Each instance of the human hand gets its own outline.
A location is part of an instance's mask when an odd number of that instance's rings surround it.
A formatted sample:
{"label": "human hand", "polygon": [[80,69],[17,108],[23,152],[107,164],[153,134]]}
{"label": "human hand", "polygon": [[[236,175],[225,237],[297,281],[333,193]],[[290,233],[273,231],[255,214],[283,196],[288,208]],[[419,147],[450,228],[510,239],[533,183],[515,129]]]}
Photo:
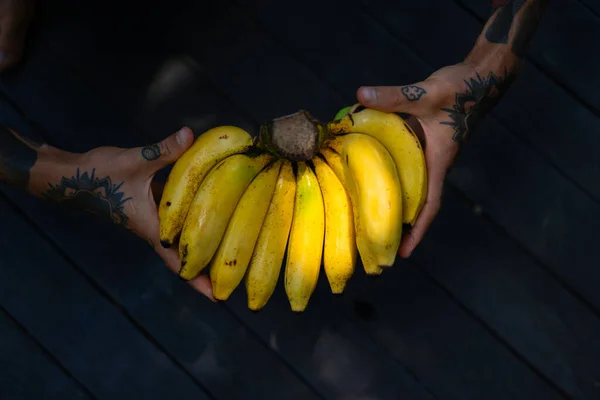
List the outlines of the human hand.
{"label": "human hand", "polygon": [[[49,183],[51,188],[43,193],[43,197],[61,204],[69,208],[92,213],[111,220],[116,224],[130,230],[149,243],[170,269],[177,273],[180,268],[180,260],[177,247],[166,249],[160,245],[159,232],[159,222],[157,204],[162,193],[162,185],[152,181],[155,174],[164,167],[175,162],[194,141],[193,133],[188,127],[181,130],[158,143],[146,146],[126,149],[114,147],[99,147],[76,157],[76,162],[71,162],[68,170],[62,164],[59,176],[55,173]],[[206,275],[202,275],[188,282],[196,289],[214,302],[210,281]]]}
{"label": "human hand", "polygon": [[423,81],[411,85],[397,86],[362,87],[357,90],[357,99],[363,106],[387,112],[396,112],[410,114],[408,122],[420,139],[423,144],[428,174],[428,191],[425,203],[412,229],[405,233],[400,245],[399,253],[401,257],[407,258],[421,241],[440,209],[444,181],[449,170],[454,163],[461,143],[466,140],[483,116],[496,104],[505,88],[512,81],[510,76],[499,77],[494,74],[479,76],[474,66],[464,63],[441,68]]}

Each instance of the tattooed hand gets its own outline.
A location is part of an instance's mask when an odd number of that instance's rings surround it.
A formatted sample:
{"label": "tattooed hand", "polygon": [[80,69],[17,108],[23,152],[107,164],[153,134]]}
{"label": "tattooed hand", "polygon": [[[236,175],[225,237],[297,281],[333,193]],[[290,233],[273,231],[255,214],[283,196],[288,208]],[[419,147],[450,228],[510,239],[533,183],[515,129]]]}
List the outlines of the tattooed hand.
{"label": "tattooed hand", "polygon": [[461,143],[468,139],[481,120],[499,101],[515,79],[528,45],[536,31],[546,7],[547,0],[495,0],[493,13],[486,23],[473,48],[462,63],[445,67],[435,72],[422,82],[398,87],[363,87],[358,90],[357,97],[364,106],[390,112],[398,112],[412,115],[408,121],[423,142],[428,171],[428,195],[424,206],[414,226],[403,238],[399,252],[402,257],[408,257],[421,240],[440,209],[443,184],[448,171],[453,164]]}
{"label": "tattooed hand", "polygon": [[[193,143],[193,132],[188,128],[184,128],[158,143],[143,147],[126,149],[111,147],[99,147],[81,156],[76,168],[55,181],[46,183],[50,188],[43,193],[43,197],[64,205],[69,208],[93,213],[111,219],[114,223],[132,231],[150,244],[169,268],[175,272],[179,271],[180,259],[176,248],[166,249],[159,245],[159,224],[157,206],[162,190],[162,185],[153,183],[154,175],[162,168],[173,163]],[[194,288],[213,300],[210,280],[203,275],[189,282]]]}
{"label": "tattooed hand", "polygon": [[428,193],[426,202],[413,228],[405,234],[400,247],[400,256],[407,258],[421,240],[440,209],[443,184],[447,173],[453,164],[461,143],[466,140],[482,118],[501,97],[506,88],[513,79],[514,74],[509,72],[499,75],[489,71],[478,71],[472,66],[463,63],[439,69],[422,82],[398,87],[387,86],[379,87],[363,87],[358,90],[357,98],[364,106],[384,111],[410,114],[408,121],[423,143],[428,172]]}

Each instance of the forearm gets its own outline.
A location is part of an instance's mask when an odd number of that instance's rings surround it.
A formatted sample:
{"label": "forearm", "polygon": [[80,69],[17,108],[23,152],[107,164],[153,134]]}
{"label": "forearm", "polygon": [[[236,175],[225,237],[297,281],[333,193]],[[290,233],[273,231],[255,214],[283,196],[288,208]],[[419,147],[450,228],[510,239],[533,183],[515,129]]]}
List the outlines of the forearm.
{"label": "forearm", "polygon": [[49,187],[48,183],[59,181],[61,177],[72,173],[78,162],[78,155],[57,149],[44,143],[40,138],[26,136],[9,128],[4,125],[0,125],[0,182],[25,191],[35,196],[44,198]]}
{"label": "forearm", "polygon": [[[457,143],[465,142],[477,127],[482,119],[497,105],[516,78],[526,50],[540,22],[547,0],[496,0],[505,4],[497,7],[485,25],[474,46],[463,62],[446,72],[446,86],[441,90],[448,93],[447,104],[452,105],[441,109],[447,113],[447,119],[441,120],[440,124],[452,127],[454,131],[452,138]],[[440,75],[439,71],[432,76]]]}
{"label": "forearm", "polygon": [[499,74],[503,74],[505,69],[509,73],[516,73],[541,20],[548,0],[495,0],[494,3],[498,5],[486,23],[473,48],[466,58],[465,62],[479,69],[484,68],[494,70]]}

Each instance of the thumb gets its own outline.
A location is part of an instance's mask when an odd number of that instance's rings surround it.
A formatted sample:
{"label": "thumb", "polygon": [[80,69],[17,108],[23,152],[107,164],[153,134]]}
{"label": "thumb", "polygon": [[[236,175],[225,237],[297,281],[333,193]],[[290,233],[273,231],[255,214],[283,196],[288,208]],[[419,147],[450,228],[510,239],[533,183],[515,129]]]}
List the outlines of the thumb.
{"label": "thumb", "polygon": [[402,112],[418,116],[418,112],[432,95],[432,85],[428,82],[418,82],[420,83],[402,86],[364,86],[359,88],[357,92],[357,99],[363,106],[386,112]]}
{"label": "thumb", "polygon": [[140,156],[145,161],[151,163],[154,172],[166,166],[175,162],[190,146],[194,140],[194,135],[191,129],[187,127],[184,127],[177,132],[169,136],[160,142],[145,146],[140,149]]}

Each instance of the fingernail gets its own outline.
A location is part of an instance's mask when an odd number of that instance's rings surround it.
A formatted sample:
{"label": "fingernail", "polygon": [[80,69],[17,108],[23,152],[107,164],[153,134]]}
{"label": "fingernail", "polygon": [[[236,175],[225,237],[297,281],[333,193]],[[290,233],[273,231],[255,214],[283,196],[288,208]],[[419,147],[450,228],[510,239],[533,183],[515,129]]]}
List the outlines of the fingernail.
{"label": "fingernail", "polygon": [[179,130],[176,135],[176,139],[178,144],[183,145],[186,143],[187,139],[187,134],[185,128],[183,128]]}
{"label": "fingernail", "polygon": [[375,103],[376,101],[377,93],[376,95],[376,90],[373,88],[364,88],[363,91],[363,97],[366,102],[371,103]]}

